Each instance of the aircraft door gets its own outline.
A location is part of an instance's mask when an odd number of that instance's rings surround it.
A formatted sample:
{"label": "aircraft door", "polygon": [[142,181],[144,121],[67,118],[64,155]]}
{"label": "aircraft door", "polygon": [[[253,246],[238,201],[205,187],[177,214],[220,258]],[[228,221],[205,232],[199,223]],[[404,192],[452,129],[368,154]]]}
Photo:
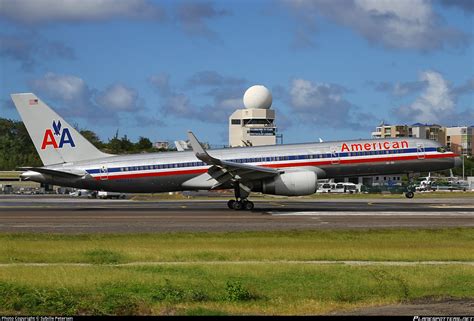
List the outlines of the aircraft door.
{"label": "aircraft door", "polygon": [[331,155],[331,163],[334,164],[339,164],[340,162],[340,155],[339,150],[341,149],[337,146],[332,146],[331,149],[330,153]]}
{"label": "aircraft door", "polygon": [[99,173],[100,180],[108,180],[108,170],[107,165],[106,167],[105,165],[100,168],[100,175]]}
{"label": "aircraft door", "polygon": [[425,148],[423,144],[417,144],[417,155],[418,159],[425,159]]}

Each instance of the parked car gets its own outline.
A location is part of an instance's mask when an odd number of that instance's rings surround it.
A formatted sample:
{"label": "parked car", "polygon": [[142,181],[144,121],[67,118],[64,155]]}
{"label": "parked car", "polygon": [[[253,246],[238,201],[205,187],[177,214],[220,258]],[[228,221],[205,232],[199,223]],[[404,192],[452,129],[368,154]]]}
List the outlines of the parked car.
{"label": "parked car", "polygon": [[85,189],[79,189],[71,193],[69,193],[70,196],[77,197],[95,198],[97,197],[97,193],[98,192]]}

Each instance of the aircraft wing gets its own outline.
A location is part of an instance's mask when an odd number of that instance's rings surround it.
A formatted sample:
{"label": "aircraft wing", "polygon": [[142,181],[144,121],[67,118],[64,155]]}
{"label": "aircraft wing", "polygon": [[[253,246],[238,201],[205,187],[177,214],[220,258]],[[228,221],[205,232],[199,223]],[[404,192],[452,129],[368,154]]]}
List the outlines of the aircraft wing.
{"label": "aircraft wing", "polygon": [[84,176],[88,174],[86,171],[62,171],[51,169],[40,167],[20,167],[19,170],[26,171],[32,171],[37,172],[43,174],[47,174],[53,176],[67,178],[79,178]]}
{"label": "aircraft wing", "polygon": [[218,159],[213,157],[206,152],[193,133],[189,130],[188,136],[192,148],[197,158],[211,166],[208,171],[210,176],[218,181],[217,185],[212,187],[214,188],[223,184],[230,180],[239,181],[248,181],[270,177],[278,175],[282,172],[276,169],[232,162]]}

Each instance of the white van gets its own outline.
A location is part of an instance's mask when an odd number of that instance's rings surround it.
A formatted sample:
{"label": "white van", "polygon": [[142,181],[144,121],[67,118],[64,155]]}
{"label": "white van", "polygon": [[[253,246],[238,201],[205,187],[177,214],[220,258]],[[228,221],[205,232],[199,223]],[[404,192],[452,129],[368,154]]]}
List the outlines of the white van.
{"label": "white van", "polygon": [[338,183],[323,183],[319,185],[317,192],[322,193],[349,193],[351,194],[360,192],[361,184],[356,184],[348,182],[340,182]]}
{"label": "white van", "polygon": [[317,190],[318,193],[328,193],[332,192],[335,188],[336,184],[334,183],[321,183],[323,184],[318,184],[319,186]]}

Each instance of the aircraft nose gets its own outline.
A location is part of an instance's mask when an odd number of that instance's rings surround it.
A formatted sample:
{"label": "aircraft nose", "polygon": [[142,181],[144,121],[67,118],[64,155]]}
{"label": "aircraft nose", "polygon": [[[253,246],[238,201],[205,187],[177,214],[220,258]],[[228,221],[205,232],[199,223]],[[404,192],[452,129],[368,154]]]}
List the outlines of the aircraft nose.
{"label": "aircraft nose", "polygon": [[462,159],[459,157],[455,157],[454,160],[454,167],[458,167],[462,166]]}

